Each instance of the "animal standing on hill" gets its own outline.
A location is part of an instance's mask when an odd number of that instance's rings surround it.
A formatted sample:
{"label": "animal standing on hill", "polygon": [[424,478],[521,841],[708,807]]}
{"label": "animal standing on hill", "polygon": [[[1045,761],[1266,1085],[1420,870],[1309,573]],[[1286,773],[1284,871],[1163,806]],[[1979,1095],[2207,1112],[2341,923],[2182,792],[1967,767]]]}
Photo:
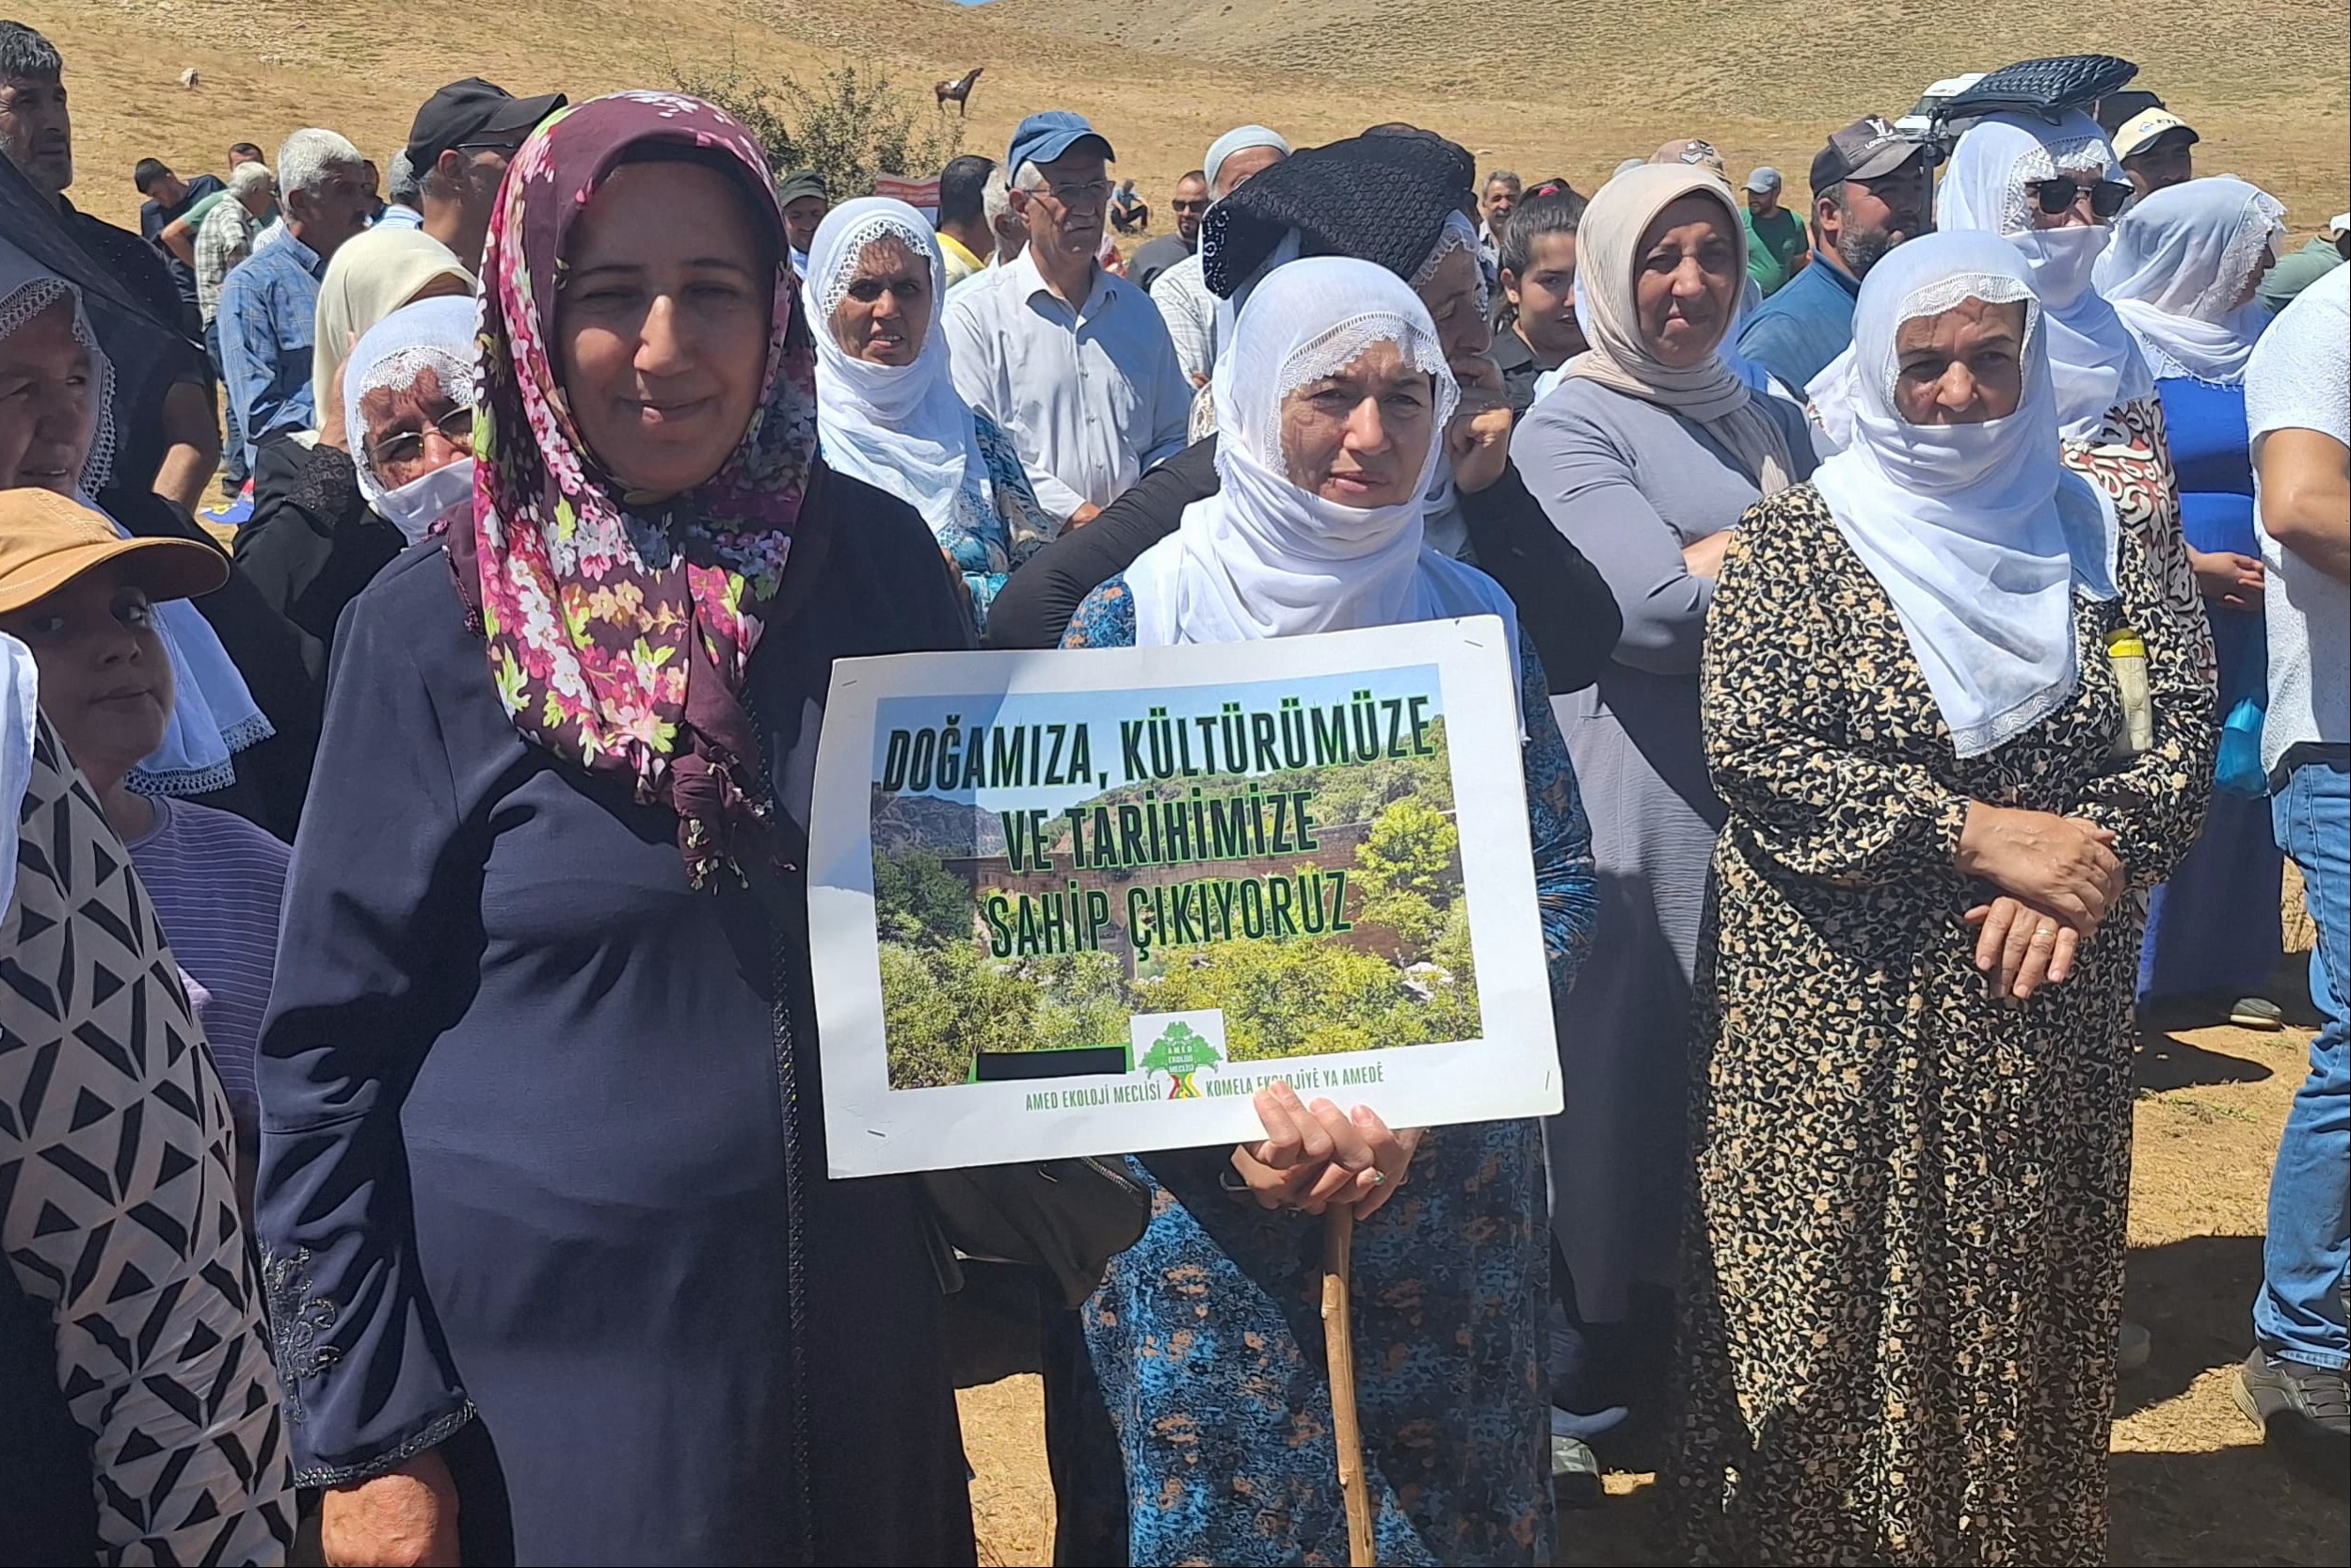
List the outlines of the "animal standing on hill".
{"label": "animal standing on hill", "polygon": [[938,107],[943,111],[946,103],[952,101],[957,104],[960,115],[968,118],[968,101],[973,87],[984,72],[984,67],[975,67],[957,79],[940,81],[934,86]]}

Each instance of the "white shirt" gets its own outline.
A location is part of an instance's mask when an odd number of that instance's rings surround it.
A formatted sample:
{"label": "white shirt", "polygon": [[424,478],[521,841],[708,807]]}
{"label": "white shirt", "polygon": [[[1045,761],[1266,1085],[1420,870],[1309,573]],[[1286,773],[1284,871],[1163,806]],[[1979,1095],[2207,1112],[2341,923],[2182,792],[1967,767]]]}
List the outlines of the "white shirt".
{"label": "white shirt", "polygon": [[[2264,616],[2267,630],[2269,698],[2263,737],[2263,766],[2273,772],[2287,750],[2297,743],[2351,744],[2351,587],[2279,545],[2262,523],[2258,462],[2256,466],[2256,520],[2265,569]],[[2351,447],[2351,268],[2336,268],[2305,290],[2271,325],[2253,351],[2245,376],[2248,432],[2257,450],[2264,434],[2284,428],[2311,429]]]}
{"label": "white shirt", "polygon": [[1032,250],[968,281],[949,302],[945,318],[955,388],[969,407],[989,416],[1012,440],[1046,511],[1065,518],[1083,505],[1106,506],[1133,483],[1145,468],[1184,447],[1192,389],[1180,367],[1167,328],[1143,290],[1097,266],[1083,309],[1076,312],[1051,293],[1034,264]]}
{"label": "white shirt", "polygon": [[1205,282],[1203,259],[1196,251],[1165,270],[1151,283],[1150,295],[1165,323],[1184,374],[1196,381],[1204,381],[1212,374],[1217,355],[1218,300]]}

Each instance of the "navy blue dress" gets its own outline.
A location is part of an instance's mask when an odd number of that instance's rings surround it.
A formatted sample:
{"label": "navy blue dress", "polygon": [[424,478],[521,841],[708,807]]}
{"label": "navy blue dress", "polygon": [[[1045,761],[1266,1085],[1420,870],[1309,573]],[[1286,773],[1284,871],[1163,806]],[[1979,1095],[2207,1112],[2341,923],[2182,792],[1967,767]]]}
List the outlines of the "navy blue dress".
{"label": "navy blue dress", "polygon": [[[437,1445],[456,1475],[468,1562],[971,1562],[974,1550],[955,1411],[937,1334],[939,1292],[918,1190],[906,1179],[825,1180],[801,877],[690,892],[670,814],[524,742],[504,714],[440,549],[409,550],[352,604],[336,641],[324,742],[288,884],[279,977],[259,1064],[264,1129],[259,1221],[299,1482],[326,1486],[369,1478]],[[804,824],[821,707],[834,657],[965,646],[970,633],[935,542],[908,508],[862,485],[823,473],[796,532],[785,599],[751,662],[750,700],[789,819]],[[796,1291],[790,1241],[796,1209],[803,1228]]]}
{"label": "navy blue dress", "polygon": [[[2281,895],[2283,856],[2275,843],[2269,803],[2215,791],[2199,840],[2167,884],[2151,893],[2138,984],[2138,997],[2207,995],[2235,997],[2263,994],[2283,954],[2276,913]],[[2244,388],[2174,376],[2157,381],[2181,494],[2182,526],[2190,546],[2207,552],[2231,552],[2259,560]],[[2218,721],[2246,695],[2259,696],[2266,690],[2266,643],[2263,616],[2204,601],[2220,669]]]}

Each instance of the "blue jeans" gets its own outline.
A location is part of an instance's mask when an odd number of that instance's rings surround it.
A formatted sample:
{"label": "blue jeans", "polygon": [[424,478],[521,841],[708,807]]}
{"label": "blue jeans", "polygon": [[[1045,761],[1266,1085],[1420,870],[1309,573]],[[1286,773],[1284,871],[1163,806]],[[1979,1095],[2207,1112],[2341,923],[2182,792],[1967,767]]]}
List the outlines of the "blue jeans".
{"label": "blue jeans", "polygon": [[235,400],[228,394],[225,377],[220,376],[221,355],[217,317],[205,325],[205,342],[216,376],[219,378],[226,417],[226,438],[223,447],[223,481],[232,488],[241,488],[248,474],[245,441]]}
{"label": "blue jeans", "polygon": [[2351,1016],[2346,1007],[2351,988],[2351,762],[2337,754],[2295,766],[2272,803],[2278,844],[2303,872],[2307,904],[2318,933],[2310,968],[2310,992],[2325,1021],[2311,1048],[2310,1070],[2290,1110],[2272,1174],[2263,1287],[2252,1314],[2261,1343],[2287,1360],[2339,1369],[2351,1363],[2351,1336],[2345,1323],[2346,1268],[2351,1266]]}

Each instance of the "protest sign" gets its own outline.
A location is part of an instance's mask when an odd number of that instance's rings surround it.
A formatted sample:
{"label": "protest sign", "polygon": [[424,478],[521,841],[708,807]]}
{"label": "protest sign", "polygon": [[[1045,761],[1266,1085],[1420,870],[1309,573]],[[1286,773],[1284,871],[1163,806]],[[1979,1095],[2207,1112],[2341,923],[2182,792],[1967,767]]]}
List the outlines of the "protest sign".
{"label": "protest sign", "polygon": [[1242,644],[885,657],[837,664],[820,747],[811,825],[809,911],[831,1175],[849,1176],[1218,1144],[1261,1135],[1250,1096],[1276,1079],[1407,1127],[1551,1113],[1561,1101],[1524,791],[1517,693],[1499,619],[1483,617]]}

